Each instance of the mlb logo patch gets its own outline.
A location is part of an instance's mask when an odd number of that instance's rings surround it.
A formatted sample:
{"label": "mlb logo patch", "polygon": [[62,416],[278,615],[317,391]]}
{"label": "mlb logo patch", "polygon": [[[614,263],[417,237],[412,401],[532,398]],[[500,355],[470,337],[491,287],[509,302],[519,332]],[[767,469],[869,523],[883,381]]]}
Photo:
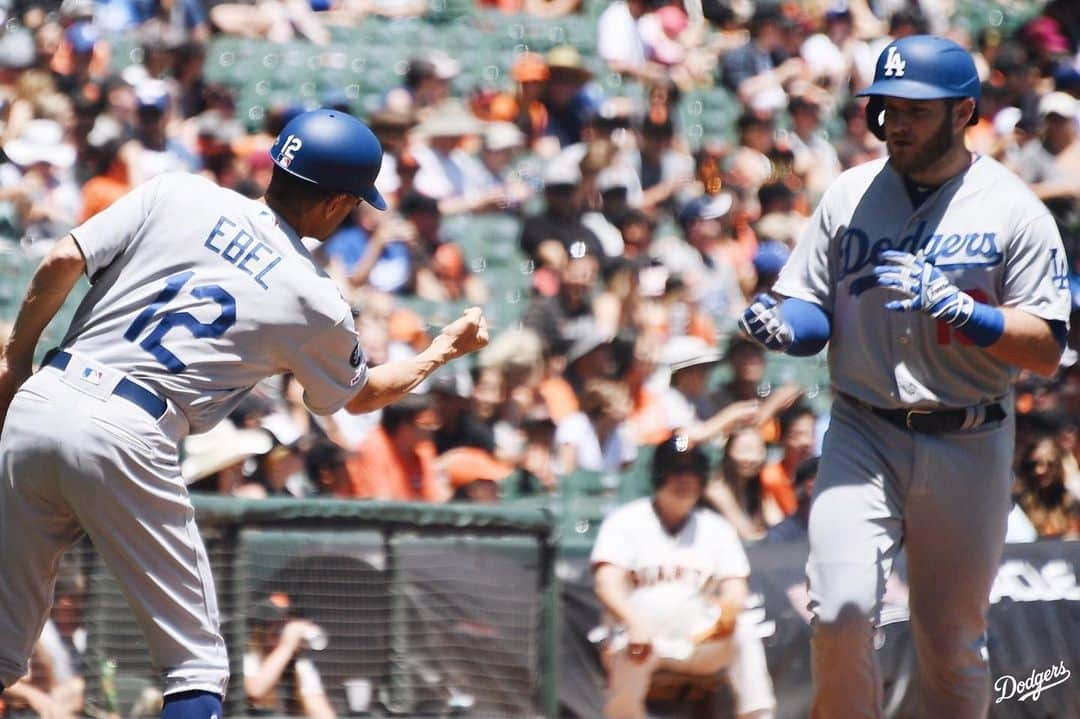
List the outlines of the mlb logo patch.
{"label": "mlb logo patch", "polygon": [[100,385],[102,378],[102,371],[87,367],[82,370],[81,379],[86,382],[95,386]]}

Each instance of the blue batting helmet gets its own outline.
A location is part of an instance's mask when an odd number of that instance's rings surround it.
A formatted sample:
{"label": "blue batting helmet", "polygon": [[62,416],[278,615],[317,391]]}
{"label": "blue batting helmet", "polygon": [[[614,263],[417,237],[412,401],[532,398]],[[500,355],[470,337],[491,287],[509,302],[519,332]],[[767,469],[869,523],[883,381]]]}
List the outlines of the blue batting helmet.
{"label": "blue batting helmet", "polygon": [[387,203],[373,184],[381,167],[383,153],[379,141],[364,123],[348,114],[336,110],[321,109],[301,113],[286,124],[269,152],[275,165],[288,173],[328,190],[338,191],[360,197],[379,210],[387,209]]}
{"label": "blue batting helmet", "polygon": [[[886,96],[915,100],[928,100],[972,97],[977,103],[981,93],[980,82],[972,56],[958,44],[948,39],[930,35],[914,35],[896,40],[884,48],[877,61],[873,83],[856,95],[872,97],[867,109],[867,117],[870,128],[879,138],[885,133],[879,119],[883,106],[881,99]],[[969,124],[977,123],[978,113],[977,107]]]}

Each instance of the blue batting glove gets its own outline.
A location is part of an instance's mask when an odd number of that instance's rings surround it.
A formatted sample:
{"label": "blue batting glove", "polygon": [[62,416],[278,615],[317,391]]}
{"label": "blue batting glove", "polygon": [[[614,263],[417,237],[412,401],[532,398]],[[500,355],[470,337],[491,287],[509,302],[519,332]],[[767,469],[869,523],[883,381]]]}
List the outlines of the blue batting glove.
{"label": "blue batting glove", "polygon": [[891,311],[920,311],[956,327],[961,327],[969,321],[975,308],[975,303],[972,297],[959,289],[925,257],[921,249],[916,256],[906,252],[889,250],[881,253],[882,264],[875,267],[876,286],[890,289],[902,295],[905,299],[888,301],[884,306]]}
{"label": "blue batting glove", "polygon": [[768,294],[763,293],[758,295],[741,316],[739,322],[740,327],[746,335],[759,344],[770,350],[779,351],[786,351],[791,345],[794,339],[792,327],[787,323],[781,315],[776,300]]}

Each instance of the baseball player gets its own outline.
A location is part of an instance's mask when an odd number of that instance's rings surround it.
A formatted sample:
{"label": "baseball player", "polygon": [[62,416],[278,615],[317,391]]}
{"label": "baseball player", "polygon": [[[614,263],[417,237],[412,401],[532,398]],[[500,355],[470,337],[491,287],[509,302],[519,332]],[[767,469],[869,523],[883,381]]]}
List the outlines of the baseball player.
{"label": "baseball player", "polygon": [[881,717],[881,685],[872,642],[885,583],[900,546],[907,550],[913,635],[918,663],[919,717],[984,717],[990,701],[985,637],[988,594],[1002,551],[1008,513],[1014,430],[1012,381],[1020,368],[1051,376],[1064,349],[1069,309],[1068,276],[1061,241],[1051,215],[1022,182],[991,158],[973,155],[964,146],[964,128],[976,121],[980,86],[973,60],[959,45],[938,37],[920,35],[891,42],[878,58],[867,111],[868,123],[887,144],[889,157],[848,170],[828,189],[774,288],[784,302],[759,295],[739,320],[745,332],[766,347],[796,355],[816,354],[829,340],[829,366],[836,399],[824,447],[809,520],[810,554],[807,567],[814,631],[812,637],[813,717]]}
{"label": "baseball player", "polygon": [[[300,238],[325,239],[361,200],[383,210],[387,205],[373,185],[383,156],[378,141],[363,123],[341,112],[316,109],[289,122],[270,151],[276,166],[264,202],[252,201],[191,174],[165,174],[142,185],[59,241],[33,278],[0,363],[0,410],[6,413],[0,445],[0,600],[0,683],[8,687],[26,673],[28,656],[48,614],[58,559],[84,532],[121,584],[163,677],[165,719],[219,718],[229,670],[210,570],[178,464],[177,444],[184,435],[209,430],[263,377],[290,371],[304,387],[307,406],[317,414],[370,411],[399,399],[444,363],[486,345],[488,331],[479,309],[468,309],[416,357],[368,369],[349,307],[332,281],[315,266]],[[60,347],[47,354],[39,371],[31,375],[32,354],[41,332],[84,272],[91,284]]]}
{"label": "baseball player", "polygon": [[656,670],[706,677],[727,670],[735,696],[736,710],[739,719],[770,719],[776,704],[762,644],[752,624],[738,619],[748,593],[749,564],[735,529],[717,513],[699,507],[709,472],[708,461],[702,449],[693,447],[685,435],[675,435],[657,447],[652,466],[653,496],[625,504],[603,520],[591,557],[598,596],[604,608],[606,623],[590,637],[603,640],[609,688],[604,714],[609,719],[645,719],[645,701]]}

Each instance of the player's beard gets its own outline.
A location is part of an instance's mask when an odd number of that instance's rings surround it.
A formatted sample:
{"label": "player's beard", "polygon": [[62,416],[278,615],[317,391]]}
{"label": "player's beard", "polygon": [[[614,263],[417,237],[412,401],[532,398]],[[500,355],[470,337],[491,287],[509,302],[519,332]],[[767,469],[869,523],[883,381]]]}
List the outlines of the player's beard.
{"label": "player's beard", "polygon": [[899,157],[890,151],[890,160],[895,168],[902,174],[908,176],[921,174],[946,157],[952,149],[955,143],[950,117],[951,113],[946,112],[938,128],[926,143],[920,148],[914,149],[908,157]]}

